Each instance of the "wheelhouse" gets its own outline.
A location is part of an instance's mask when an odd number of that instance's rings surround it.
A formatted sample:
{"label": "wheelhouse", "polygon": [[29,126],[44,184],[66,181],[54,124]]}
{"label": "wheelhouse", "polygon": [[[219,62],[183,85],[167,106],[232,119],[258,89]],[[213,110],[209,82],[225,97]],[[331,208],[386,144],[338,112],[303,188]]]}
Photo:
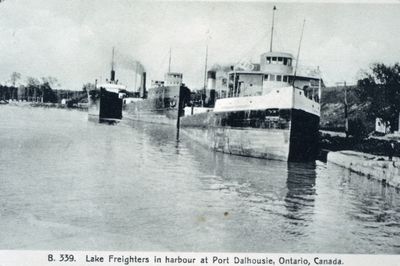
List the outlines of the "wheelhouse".
{"label": "wheelhouse", "polygon": [[261,55],[260,60],[260,66],[258,71],[251,70],[235,69],[229,72],[228,71],[226,87],[224,88],[217,89],[217,98],[242,97],[266,95],[272,91],[280,88],[289,87],[294,87],[300,90],[299,94],[303,94],[307,98],[316,102],[319,102],[320,98],[320,89],[323,84],[321,78],[314,73],[314,75],[306,75],[302,72],[299,76],[294,74],[293,63],[293,57],[290,53],[268,52]]}

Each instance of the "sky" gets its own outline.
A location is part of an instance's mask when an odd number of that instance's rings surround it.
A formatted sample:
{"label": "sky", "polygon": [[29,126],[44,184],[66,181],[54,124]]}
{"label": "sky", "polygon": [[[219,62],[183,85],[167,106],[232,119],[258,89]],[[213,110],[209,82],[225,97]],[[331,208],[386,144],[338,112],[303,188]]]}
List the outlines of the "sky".
{"label": "sky", "polygon": [[191,88],[201,88],[204,80],[205,51],[208,44],[208,67],[215,65],[231,65],[243,60],[258,63],[260,54],[269,50],[273,6],[276,5],[273,51],[291,52],[296,57],[304,18],[305,25],[299,58],[300,65],[320,68],[325,84],[331,86],[343,81],[353,85],[374,62],[393,64],[400,61],[400,2],[380,4],[362,3],[322,2],[223,1],[161,1],[105,0],[6,0],[0,3],[0,83],[5,85],[13,71],[23,74],[19,83],[24,84],[27,77],[56,77],[60,84],[58,88],[80,90],[84,84],[95,80],[104,81],[109,77],[112,46],[116,51],[115,61],[117,79],[132,89],[139,86],[140,78],[135,75],[135,69],[147,71],[148,87],[151,80],[161,80],[168,70],[169,52],[171,47],[171,71],[181,72],[185,83]]}

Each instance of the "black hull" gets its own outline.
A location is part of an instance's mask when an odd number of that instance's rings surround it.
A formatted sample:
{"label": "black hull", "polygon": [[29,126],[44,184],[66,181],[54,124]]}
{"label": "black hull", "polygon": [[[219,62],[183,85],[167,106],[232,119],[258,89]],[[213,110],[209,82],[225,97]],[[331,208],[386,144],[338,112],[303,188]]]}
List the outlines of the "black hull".
{"label": "black hull", "polygon": [[93,90],[89,92],[89,104],[88,109],[89,120],[103,123],[107,123],[112,124],[117,122],[122,119],[122,112],[123,100],[119,97],[118,93],[110,92],[103,88],[99,90]]}
{"label": "black hull", "polygon": [[181,131],[189,137],[214,150],[226,153],[251,157],[289,161],[311,161],[315,160],[318,153],[318,141],[319,117],[301,110],[293,109],[268,109],[264,110],[241,111],[217,113],[211,112],[198,114],[191,116],[186,116],[181,118]]}
{"label": "black hull", "polygon": [[100,108],[99,113],[100,119],[121,119],[122,117],[122,106],[123,102],[122,99],[121,97],[120,99],[118,94],[113,92],[110,92],[102,88],[101,87],[100,94]]}
{"label": "black hull", "polygon": [[289,161],[312,161],[316,159],[318,154],[319,148],[319,127],[320,117],[306,112],[301,110],[292,110],[291,115],[291,127],[290,140]]}

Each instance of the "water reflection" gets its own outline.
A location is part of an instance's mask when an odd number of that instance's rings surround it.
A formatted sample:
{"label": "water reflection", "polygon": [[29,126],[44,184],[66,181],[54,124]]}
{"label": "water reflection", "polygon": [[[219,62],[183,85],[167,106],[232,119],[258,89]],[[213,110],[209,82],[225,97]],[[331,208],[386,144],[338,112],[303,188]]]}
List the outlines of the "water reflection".
{"label": "water reflection", "polygon": [[285,206],[287,213],[283,216],[289,219],[286,221],[291,225],[286,227],[288,233],[301,235],[302,231],[299,227],[307,226],[311,223],[313,216],[316,191],[315,187],[316,181],[316,176],[315,163],[288,163],[288,172],[286,184],[287,184],[288,191],[285,198]]}
{"label": "water reflection", "polygon": [[298,163],[274,161],[223,154],[206,149],[192,142],[185,142],[185,144],[193,155],[193,159],[198,161],[202,171],[206,171],[207,175],[200,177],[206,188],[206,189],[223,190],[230,191],[230,193],[236,193],[239,198],[249,203],[249,205],[259,205],[259,210],[276,214],[286,217],[294,225],[298,225],[300,221],[308,221],[313,212],[316,191],[315,187],[316,181],[316,170],[315,163]]}
{"label": "water reflection", "polygon": [[[349,216],[366,228],[380,228],[387,237],[400,236],[400,210],[398,194],[394,188],[389,186],[383,185],[380,182],[363,177],[363,178],[351,172],[347,172],[345,175],[348,185],[347,197],[353,201],[353,207],[348,209]],[[393,233],[393,230],[397,230],[397,232]]]}
{"label": "water reflection", "polygon": [[[301,252],[313,250],[323,252],[332,251],[347,252],[351,246],[356,246],[352,250],[372,251],[370,244],[364,244],[358,240],[368,243],[379,240],[373,247],[391,251],[399,246],[390,237],[399,238],[399,197],[389,189],[341,168],[312,163],[291,163],[250,158],[219,153],[206,148],[181,135],[177,141],[175,127],[151,125],[143,123],[133,129],[140,136],[144,152],[152,160],[158,160],[157,166],[165,165],[163,171],[170,182],[163,185],[172,189],[177,200],[175,209],[169,211],[174,214],[169,219],[171,223],[177,225],[181,234],[196,234],[197,241],[206,241],[209,245],[210,236],[214,246],[225,247],[221,251],[276,251],[289,250]],[[188,241],[182,244],[187,250],[197,250],[195,243]],[[182,225],[182,216],[189,218],[188,225]],[[157,182],[157,177],[148,176],[146,180],[152,179]],[[194,224],[190,224],[190,217],[195,217]],[[204,240],[200,232],[207,231]],[[332,244],[325,243],[326,239],[332,239]],[[163,228],[172,232],[170,227]],[[269,238],[270,244],[264,241]],[[277,245],[271,247],[272,242]]]}

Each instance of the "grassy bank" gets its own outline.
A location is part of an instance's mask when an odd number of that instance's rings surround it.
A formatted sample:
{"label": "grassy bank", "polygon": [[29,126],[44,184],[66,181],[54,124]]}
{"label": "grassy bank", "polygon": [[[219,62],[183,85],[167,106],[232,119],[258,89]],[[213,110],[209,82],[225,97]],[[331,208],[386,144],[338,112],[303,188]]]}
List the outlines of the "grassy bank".
{"label": "grassy bank", "polygon": [[[344,87],[332,87],[323,89],[321,99],[321,117],[320,126],[322,130],[337,131],[344,132],[345,124],[345,113],[344,96],[345,94]],[[356,94],[354,85],[347,87],[347,89],[349,130],[350,134],[359,137],[364,137],[368,135],[368,133],[373,132],[375,128],[375,122],[374,118],[368,116],[367,108],[368,109],[367,104],[360,102]]]}

